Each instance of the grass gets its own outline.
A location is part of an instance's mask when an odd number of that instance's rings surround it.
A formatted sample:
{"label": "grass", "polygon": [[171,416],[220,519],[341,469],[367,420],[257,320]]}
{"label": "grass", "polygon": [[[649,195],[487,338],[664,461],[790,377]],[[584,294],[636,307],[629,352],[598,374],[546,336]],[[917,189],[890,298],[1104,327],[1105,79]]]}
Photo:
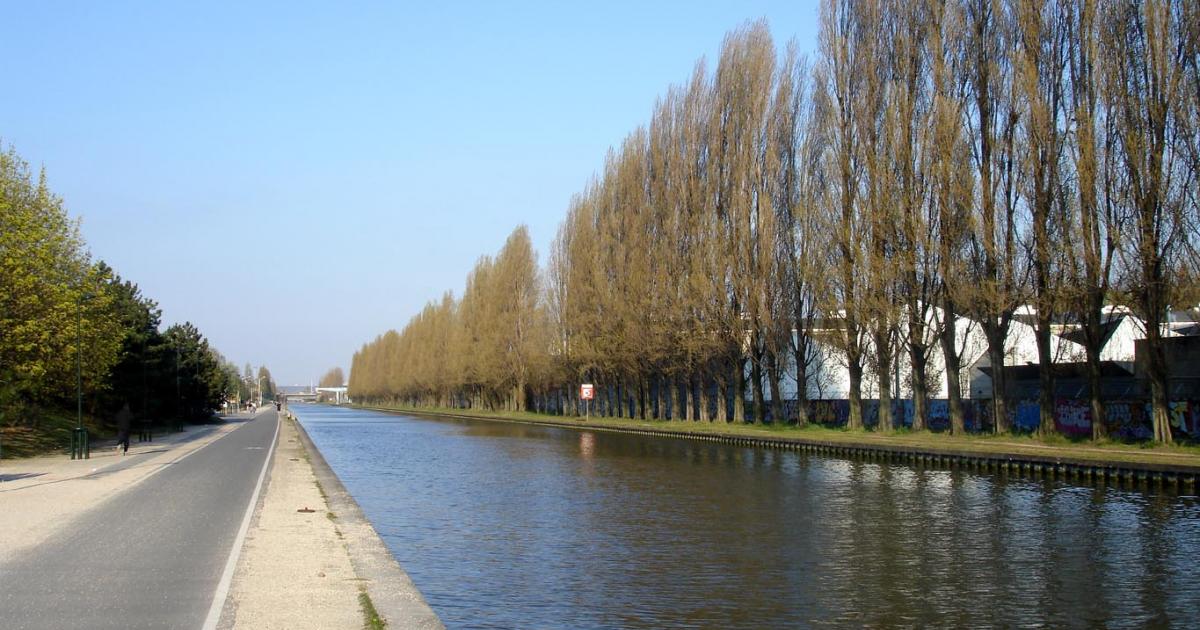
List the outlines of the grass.
{"label": "grass", "polygon": [[[50,410],[39,414],[37,428],[22,426],[0,426],[0,457],[7,459],[32,456],[54,452],[66,452],[71,442],[71,434],[78,422],[78,418],[74,411],[60,410]],[[95,419],[84,416],[84,424],[90,433],[95,449],[95,442],[112,436],[111,431],[101,426]]]}
{"label": "grass", "polygon": [[364,628],[367,630],[381,630],[387,627],[387,622],[379,615],[365,587],[360,586],[358,598],[364,619]]}
{"label": "grass", "polygon": [[550,416],[528,412],[488,411],[434,408],[384,407],[372,406],[376,409],[463,416],[521,422],[565,425],[582,428],[613,429],[649,429],[659,431],[770,439],[791,439],[809,442],[823,442],[849,446],[883,446],[897,448],[914,448],[974,455],[1028,455],[1092,461],[1099,463],[1118,463],[1158,464],[1200,467],[1200,445],[1161,445],[1150,443],[1128,443],[1111,440],[1076,440],[1060,435],[1046,437],[1020,434],[1002,435],[986,434],[952,435],[947,433],[915,432],[905,429],[887,433],[810,424],[804,427],[779,424],[742,424],[662,420],[658,421],[612,418]]}

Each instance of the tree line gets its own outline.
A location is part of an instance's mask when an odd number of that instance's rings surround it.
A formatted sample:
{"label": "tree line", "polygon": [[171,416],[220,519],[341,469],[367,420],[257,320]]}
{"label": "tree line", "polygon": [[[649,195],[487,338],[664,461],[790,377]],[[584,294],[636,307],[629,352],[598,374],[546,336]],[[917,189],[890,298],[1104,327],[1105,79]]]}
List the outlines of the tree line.
{"label": "tree line", "polygon": [[346,383],[344,372],[341,367],[333,367],[325,372],[318,381],[318,387],[343,387]]}
{"label": "tree line", "polygon": [[192,323],[175,324],[162,330],[161,312],[155,301],[143,295],[137,284],[123,278],[102,261],[92,261],[76,221],[69,218],[61,199],[50,190],[44,171],[36,175],[11,147],[0,152],[0,425],[38,431],[46,417],[73,415],[81,391],[85,415],[106,423],[127,403],[136,417],[152,420],[205,420],[224,403],[226,396],[245,386],[236,367],[223,358]]}
{"label": "tree line", "polygon": [[[783,417],[781,382],[798,383],[794,422],[808,422],[806,399],[822,347],[834,347],[849,380],[849,427],[862,427],[865,379],[880,398],[878,427],[892,430],[892,383],[903,363],[913,398],[913,429],[926,428],[932,394],[948,398],[951,432],[964,431],[962,319],[979,323],[991,366],[1004,365],[1005,343],[1019,309],[1031,305],[1038,357],[1042,432],[1053,432],[1053,325],[1065,318],[1077,323],[1082,333],[1093,418],[1106,418],[1100,382],[1106,304],[1126,304],[1145,322],[1147,375],[1155,441],[1171,442],[1164,337],[1169,306],[1197,296],[1197,189],[1200,166],[1200,8],[1194,3],[1153,0],[824,0],[818,50],[810,61],[792,43],[779,52],[764,21],[728,33],[713,71],[702,59],[686,82],[670,87],[654,106],[650,120],[608,153],[603,170],[571,200],[543,271],[521,226],[497,255],[479,260],[460,300],[448,293],[405,325],[364,345],[352,360],[351,391],[356,398],[428,405],[578,411],[578,382],[598,383],[601,413],[686,420],[751,421]],[[992,370],[992,416],[997,433],[1012,430],[1004,370]],[[930,370],[935,353],[947,387],[941,392]],[[1104,422],[1092,422],[1094,438],[1104,438]]]}

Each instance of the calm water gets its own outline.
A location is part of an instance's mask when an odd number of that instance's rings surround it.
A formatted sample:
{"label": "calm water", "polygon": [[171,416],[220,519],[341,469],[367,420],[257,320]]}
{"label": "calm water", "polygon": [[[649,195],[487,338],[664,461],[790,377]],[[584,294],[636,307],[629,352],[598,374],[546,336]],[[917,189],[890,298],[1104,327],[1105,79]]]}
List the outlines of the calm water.
{"label": "calm water", "polygon": [[296,404],[293,408],[317,445],[441,619],[451,628],[745,628],[831,626],[1193,626],[1200,622],[1200,499],[1169,494],[1069,486],[1063,482],[1011,481],[988,475],[839,460],[803,454],[686,441],[474,421],[432,420],[347,409]]}

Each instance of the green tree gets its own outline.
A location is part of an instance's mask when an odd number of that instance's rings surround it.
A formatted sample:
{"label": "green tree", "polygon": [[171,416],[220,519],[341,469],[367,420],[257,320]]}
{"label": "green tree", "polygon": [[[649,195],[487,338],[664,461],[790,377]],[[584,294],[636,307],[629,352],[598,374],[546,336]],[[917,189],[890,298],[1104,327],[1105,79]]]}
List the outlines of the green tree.
{"label": "green tree", "polygon": [[172,406],[176,416],[191,421],[206,421],[223,403],[229,387],[226,370],[222,366],[219,356],[210,346],[202,334],[189,322],[171,326],[165,331],[166,350],[172,361],[177,395]]}
{"label": "green tree", "polygon": [[117,359],[121,339],[118,326],[111,316],[111,297],[104,289],[110,275],[107,267],[92,265],[75,221],[69,219],[60,199],[49,190],[44,172],[34,180],[26,163],[11,149],[0,151],[0,288],[0,403],[0,412],[7,421],[36,422],[38,408],[74,399],[78,366],[84,390],[93,393],[103,388],[109,369]]}
{"label": "green tree", "polygon": [[[121,331],[121,344],[118,361],[112,368],[108,380],[108,388],[103,397],[102,408],[106,415],[114,414],[124,403],[129,403],[136,414],[143,417],[152,417],[160,413],[174,385],[165,378],[164,361],[164,339],[159,330],[161,313],[156,303],[142,295],[139,286],[114,274],[104,288],[111,298],[111,312]],[[103,262],[99,264],[102,269],[107,269]]]}
{"label": "green tree", "polygon": [[276,386],[272,378],[270,371],[264,366],[260,366],[257,372],[257,378],[261,384],[262,392],[262,397],[264,401],[270,400],[274,400],[276,395]]}

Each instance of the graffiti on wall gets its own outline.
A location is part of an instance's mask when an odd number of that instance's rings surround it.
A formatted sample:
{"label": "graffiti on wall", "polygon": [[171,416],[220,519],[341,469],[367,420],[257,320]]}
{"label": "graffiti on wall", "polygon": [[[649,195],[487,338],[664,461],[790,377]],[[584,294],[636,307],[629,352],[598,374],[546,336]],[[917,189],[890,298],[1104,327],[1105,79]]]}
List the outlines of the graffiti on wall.
{"label": "graffiti on wall", "polygon": [[931,400],[928,406],[927,421],[929,429],[936,431],[948,430],[950,426],[949,400]]}
{"label": "graffiti on wall", "polygon": [[[1105,405],[1107,433],[1114,438],[1126,440],[1144,440],[1153,438],[1150,405],[1142,401],[1106,401]],[[1083,437],[1091,435],[1092,417],[1090,402],[1084,399],[1058,399],[1055,404],[1054,414],[1056,429],[1065,435]],[[1177,437],[1200,438],[1200,401],[1177,401],[1170,404],[1170,424]],[[849,415],[849,401],[844,399],[809,401],[810,421],[834,427],[847,425]],[[990,431],[993,426],[991,400],[963,400],[964,424],[967,431],[978,432]],[[1010,421],[1015,430],[1027,432],[1036,431],[1040,424],[1040,410],[1037,400],[1018,400],[1009,406]],[[949,402],[944,399],[932,399],[927,408],[927,422],[929,430],[944,431],[950,428]],[[892,401],[895,426],[911,427],[914,414],[912,400]],[[863,420],[866,427],[877,427],[879,406],[878,400],[863,400]],[[791,411],[795,407],[788,407],[790,417]]]}
{"label": "graffiti on wall", "polygon": [[1084,400],[1076,399],[1061,399],[1056,401],[1055,414],[1055,422],[1057,430],[1061,433],[1072,436],[1089,436],[1092,431],[1092,417],[1090,403]]}
{"label": "graffiti on wall", "polygon": [[1037,401],[1022,400],[1015,405],[1012,412],[1012,423],[1015,428],[1022,431],[1031,432],[1037,430],[1040,424],[1040,409]]}

